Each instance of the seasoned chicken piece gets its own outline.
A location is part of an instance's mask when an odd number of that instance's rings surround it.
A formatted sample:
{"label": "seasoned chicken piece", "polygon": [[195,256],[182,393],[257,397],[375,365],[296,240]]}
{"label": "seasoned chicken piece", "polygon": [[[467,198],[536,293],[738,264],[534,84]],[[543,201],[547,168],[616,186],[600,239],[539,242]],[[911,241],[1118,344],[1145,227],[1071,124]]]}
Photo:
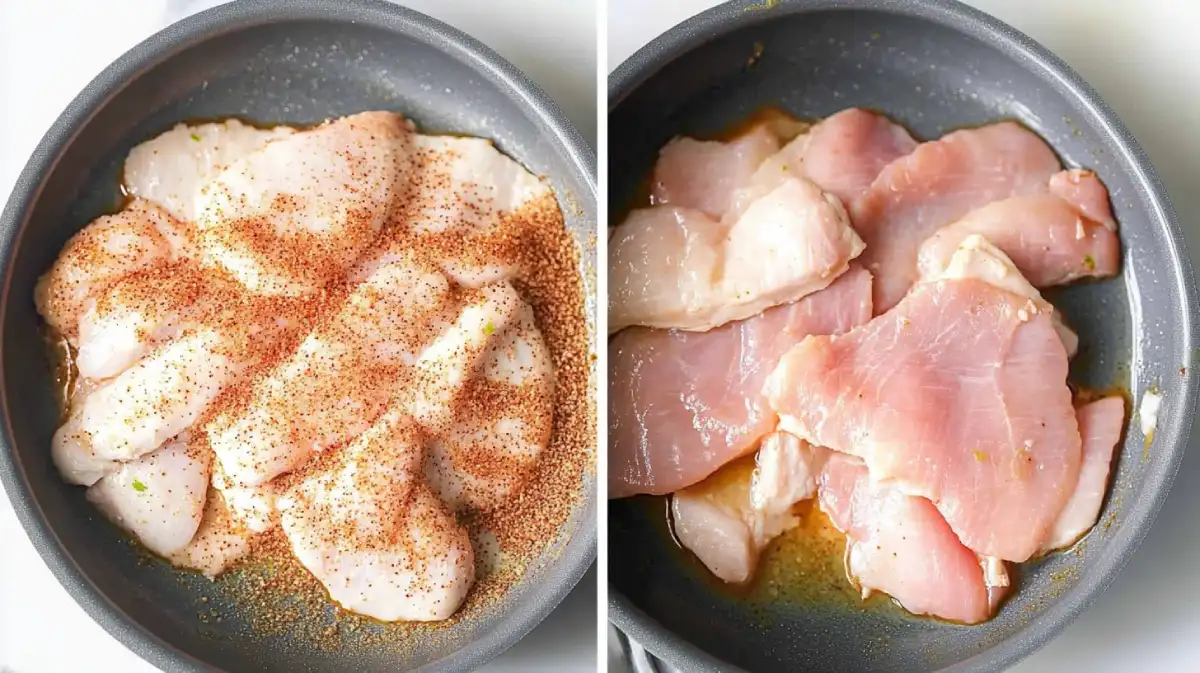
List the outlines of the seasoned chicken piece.
{"label": "seasoned chicken piece", "polygon": [[204,187],[197,202],[197,230],[205,264],[223,269],[253,292],[270,295],[304,296],[317,291],[331,280],[342,275],[372,243],[408,184],[413,156],[413,135],[399,114],[367,111],[281,138],[233,162]]}
{"label": "seasoned chicken piece", "polygon": [[1107,188],[1094,172],[1086,169],[1070,169],[1059,172],[1050,178],[1049,191],[1068,203],[1088,219],[1103,225],[1114,232],[1118,227],[1113,215]]}
{"label": "seasoned chicken piece", "polygon": [[365,274],[333,315],[308,335],[294,352],[253,383],[246,402],[224,411],[206,425],[210,441],[227,479],[235,485],[256,486],[303,464],[315,452],[349,440],[364,432],[384,410],[400,383],[404,366],[414,363],[424,344],[434,336],[434,324],[452,300],[450,286],[443,275],[414,261],[409,255],[395,255],[361,270]]}
{"label": "seasoned chicken piece", "polygon": [[856,108],[849,108],[820,121],[805,134],[796,137],[777,153],[763,161],[747,185],[734,193],[726,219],[739,217],[753,200],[768,192],[790,176],[804,176],[823,190],[836,196],[847,206],[864,192],[887,164],[913,151],[918,145],[903,127],[878,114]]}
{"label": "seasoned chicken piece", "polygon": [[779,140],[767,125],[759,125],[730,142],[702,141],[678,136],[662,148],[654,170],[652,198],[653,203],[698,210],[715,219],[720,219],[731,206],[734,192],[748,184],[764,160],[780,150]]}
{"label": "seasoned chicken piece", "polygon": [[848,535],[846,563],[848,573],[862,590],[864,598],[877,590],[889,594],[910,612],[970,624],[986,621],[991,613],[991,604],[981,565],[975,554],[962,545],[937,509],[927,499],[906,494],[896,484],[875,480],[861,461],[843,454],[831,454],[820,477],[819,492],[820,506],[837,528]]}
{"label": "seasoned chicken piece", "polygon": [[[1017,197],[995,202],[974,210],[961,219],[940,229],[920,246],[918,264],[921,275],[927,277],[937,273],[949,263],[949,259],[968,236],[978,234],[985,237],[1008,256],[1026,279],[1035,287],[1042,288],[1069,283],[1081,278],[1114,276],[1120,267],[1120,242],[1114,230],[1107,223],[1090,219],[1083,210],[1055,194],[1047,193]],[[1079,183],[1094,182],[1107,204],[1107,192],[1093,173],[1076,179]]]}
{"label": "seasoned chicken piece", "polygon": [[549,186],[515,161],[499,152],[490,141],[474,138],[418,135],[415,139],[416,153],[412,196],[407,196],[399,219],[416,239],[415,247],[429,251],[444,273],[459,285],[477,288],[487,284],[515,278],[519,272],[518,247],[508,242],[520,240],[520,227],[546,207],[558,208]]}
{"label": "seasoned chicken piece", "polygon": [[269,142],[296,133],[292,127],[280,126],[265,130],[246,125],[235,119],[220,122],[192,125],[178,124],[170,130],[138,145],[131,150],[124,165],[124,186],[127,193],[155,202],[180,220],[196,221],[200,214],[196,207],[200,191],[218,172],[244,156],[260,149]]}
{"label": "seasoned chicken piece", "polygon": [[1079,478],[1074,490],[1053,526],[1042,548],[1045,552],[1070,546],[1084,536],[1096,522],[1108,487],[1108,479],[1114,451],[1121,437],[1125,419],[1125,401],[1120,397],[1107,397],[1077,408],[1077,414],[1082,442],[1082,462]]}
{"label": "seasoned chicken piece", "polygon": [[[51,447],[52,460],[64,481],[70,484],[90,486],[105,476],[116,471],[121,466],[118,461],[102,458],[95,453],[80,426],[82,419],[80,414],[74,413],[69,416],[64,424],[58,428],[52,438]],[[76,399],[83,400],[87,395],[80,395]]]}
{"label": "seasoned chicken piece", "polygon": [[197,570],[212,579],[229,569],[249,553],[253,534],[232,520],[221,493],[214,489],[209,489],[199,527],[191,541],[183,548],[169,555],[168,560],[175,566]]}
{"label": "seasoned chicken piece", "polygon": [[424,429],[437,436],[444,436],[450,432],[457,405],[467,383],[483,361],[492,343],[497,341],[497,333],[505,330],[509,324],[519,317],[525,304],[512,286],[505,281],[481,288],[467,301],[452,324],[423,349],[414,366],[413,380],[401,394],[405,410]]}
{"label": "seasoned chicken piece", "polygon": [[298,560],[326,587],[332,599],[345,609],[384,621],[433,621],[449,618],[458,608],[474,580],[473,553],[468,535],[420,478],[421,439],[419,430],[400,414],[392,410],[366,433],[347,446],[334,467],[307,477],[279,498],[282,526]]}
{"label": "seasoned chicken piece", "polygon": [[211,487],[222,495],[229,517],[237,526],[242,527],[255,534],[265,532],[274,528],[278,522],[276,515],[276,500],[278,496],[278,486],[273,481],[255,486],[243,486],[232,483],[218,465],[212,470]]}
{"label": "seasoned chicken piece", "polygon": [[108,291],[91,303],[79,322],[78,349],[76,363],[80,375],[86,378],[98,380],[116,376],[146,355],[153,347],[177,337],[188,327],[197,327],[205,310],[221,295],[217,292],[209,292],[208,286],[217,281],[204,275],[193,265],[175,264],[146,269],[127,276],[111,286]]}
{"label": "seasoned chicken piece", "polygon": [[993,201],[1047,192],[1050,178],[1062,168],[1053,152],[1040,137],[1014,123],[1006,122],[950,133],[935,141],[923,143],[912,152],[887,165],[865,193],[853,201],[850,211],[854,227],[867,246],[860,262],[876,277],[874,300],[876,314],[885,312],[899,301],[918,278],[917,258],[920,245],[940,228]]}
{"label": "seasoned chicken piece", "polygon": [[[780,426],[815,444],[861,457],[877,480],[891,479],[905,494],[925,496],[934,503],[963,543],[976,553],[1016,562],[1024,561],[1038,550],[1079,478],[1080,438],[1067,378],[1067,354],[1049,309],[1026,294],[1014,294],[1012,285],[1028,284],[1014,272],[999,278],[967,274],[919,284],[895,309],[840,337],[809,337],[786,354],[765,385],[771,406],[781,415]],[[990,267],[1004,267],[996,257]]]}
{"label": "seasoned chicken piece", "polygon": [[812,498],[816,492],[816,479],[827,452],[818,452],[794,436],[776,431],[762,441],[753,469],[746,463],[730,465],[699,484],[672,494],[672,517],[675,533],[683,546],[693,552],[718,578],[731,583],[744,583],[752,577],[760,553],[772,540],[800,523],[792,510],[797,503]]}
{"label": "seasoned chicken piece", "polygon": [[609,340],[609,426],[609,498],[620,498],[640,493],[667,494],[696,483],[726,464],[753,449],[762,437],[775,427],[776,418],[762,392],[763,384],[784,353],[809,334],[839,334],[868,321],[871,316],[871,274],[854,264],[827,288],[794,303],[771,308],[758,315],[706,332],[667,331],[637,327],[626,329]]}
{"label": "seasoned chicken piece", "polygon": [[804,179],[789,179],[749,206],[744,214],[730,226],[718,223],[699,212],[666,206],[635,211],[616,231],[610,242],[609,267],[609,333],[634,325],[704,331],[735,320],[746,319],[770,307],[794,301],[828,286],[864,248],[839,201]]}
{"label": "seasoned chicken piece", "polygon": [[550,440],[553,405],[553,371],[549,351],[534,321],[532,309],[526,305],[521,307],[518,318],[498,335],[485,354],[479,372],[466,385],[453,424],[447,433],[429,443],[424,466],[425,477],[444,503],[456,510],[490,511],[506,501],[522,487]]}
{"label": "seasoned chicken piece", "polygon": [[87,498],[113,522],[132,533],[150,551],[163,556],[168,556],[185,548],[194,536],[200,524],[206,496],[211,465],[211,454],[201,441],[191,444],[186,433],[156,450],[126,463],[91,486],[86,493]]}
{"label": "seasoned chicken piece", "polygon": [[101,296],[111,284],[134,272],[180,259],[187,254],[187,227],[153,204],[136,199],[121,212],[96,219],[69,240],[48,272],[39,279],[34,297],[39,312],[49,325],[74,343],[78,333],[79,321],[91,301]]}

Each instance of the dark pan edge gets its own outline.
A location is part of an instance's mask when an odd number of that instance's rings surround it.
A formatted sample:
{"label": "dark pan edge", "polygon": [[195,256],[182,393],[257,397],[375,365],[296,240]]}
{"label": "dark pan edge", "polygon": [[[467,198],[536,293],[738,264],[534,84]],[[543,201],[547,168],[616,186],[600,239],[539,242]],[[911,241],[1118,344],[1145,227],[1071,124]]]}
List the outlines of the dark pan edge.
{"label": "dark pan edge", "polygon": [[[75,131],[141,72],[187,47],[223,33],[256,24],[305,19],[362,22],[418,38],[479,69],[484,75],[516,96],[549,127],[555,140],[591,190],[585,196],[597,200],[596,156],[558,106],[522,72],[480,41],[424,14],[380,0],[251,0],[221,5],[186,18],[145,39],[105,68],[72,100],[42,138],[17,179],[0,219],[0,247],[4,252],[5,273],[0,291],[0,322],[7,311],[11,266],[24,216],[41,195],[40,177],[53,169],[59,150],[74,140]],[[62,586],[93,620],[137,655],[163,670],[216,673],[220,671],[186,654],[143,629],[91,584],[49,525],[30,494],[25,473],[12,457],[7,394],[0,388],[0,405],[4,409],[3,448],[0,452],[0,479],[19,520],[40,556]],[[534,609],[514,612],[499,628],[481,635],[465,648],[429,666],[429,670],[466,671],[480,667],[520,640],[548,615],[578,583],[597,556],[595,517],[597,494],[594,484],[584,496],[583,515],[591,515],[554,563],[557,579]]]}
{"label": "dark pan edge", "polygon": [[[994,48],[1042,76],[1053,78],[1099,121],[1153,203],[1152,219],[1168,234],[1171,279],[1183,301],[1179,333],[1174,335],[1190,353],[1200,323],[1193,307],[1200,297],[1179,223],[1163,185],[1139,144],[1113,111],[1078,73],[1040,44],[1004,22],[954,0],[787,0],[765,11],[747,11],[745,0],[732,0],[681,22],[637,51],[608,76],[609,112],[658,70],[696,46],[737,29],[767,21],[778,12],[798,13],[836,9],[873,9],[926,20],[958,30]],[[1182,403],[1167,428],[1159,427],[1158,441],[1168,452],[1154,463],[1147,478],[1153,496],[1141,499],[1125,518],[1130,523],[1113,542],[1119,552],[1100,559],[1097,573],[1074,587],[1048,609],[1042,619],[1024,632],[938,673],[974,673],[1006,670],[1050,641],[1094,602],[1112,582],[1137,549],[1167,497],[1189,439],[1199,391],[1195,376],[1182,379]],[[703,673],[738,670],[671,632],[637,608],[610,583],[608,607],[609,620],[654,655],[683,670]]]}

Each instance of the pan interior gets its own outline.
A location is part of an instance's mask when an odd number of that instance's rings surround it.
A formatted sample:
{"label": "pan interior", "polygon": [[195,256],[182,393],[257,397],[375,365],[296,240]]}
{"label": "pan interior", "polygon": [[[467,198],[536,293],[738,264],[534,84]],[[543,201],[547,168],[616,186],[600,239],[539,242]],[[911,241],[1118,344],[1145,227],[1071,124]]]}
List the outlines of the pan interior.
{"label": "pan interior", "polygon": [[[659,148],[674,135],[714,136],[770,105],[804,118],[819,118],[853,105],[882,111],[908,127],[920,139],[932,139],[952,130],[1005,119],[1020,120],[1047,140],[1067,165],[1094,169],[1107,184],[1120,225],[1124,259],[1120,278],[1066,288],[1047,294],[1081,336],[1082,348],[1072,367],[1072,380],[1093,388],[1120,387],[1136,401],[1151,384],[1184,399],[1181,367],[1191,361],[1185,342],[1183,282],[1165,262],[1173,245],[1164,219],[1127,156],[1115,154],[1112,134],[1085,104],[1069,95],[1061,83],[997,48],[944,25],[882,10],[784,11],[707,41],[671,62],[634,62],[647,75],[611,100],[609,158],[611,225],[636,204]],[[852,597],[819,601],[792,599],[752,600],[716,586],[696,560],[680,550],[667,532],[664,500],[639,498],[610,502],[608,547],[611,589],[635,608],[617,619],[640,627],[645,647],[678,665],[689,657],[670,645],[680,639],[725,662],[750,671],[874,672],[991,669],[1032,647],[1039,631],[1056,630],[1071,614],[1053,610],[1060,601],[1082,606],[1118,570],[1173,468],[1174,451],[1160,424],[1160,440],[1147,450],[1139,430],[1128,431],[1099,524],[1082,545],[1019,568],[1019,589],[995,619],[981,626],[967,627],[908,617],[885,601],[863,603]],[[822,581],[845,583],[838,574]]]}
{"label": "pan interior", "polygon": [[[449,132],[488,138],[531,170],[550,179],[580,249],[588,293],[593,293],[595,206],[589,172],[557,134],[553,121],[496,78],[488,67],[449,55],[432,37],[413,38],[369,21],[295,20],[244,24],[181,48],[165,46],[162,57],[107,100],[65,145],[52,169],[41,178],[40,191],[12,251],[8,308],[4,318],[4,380],[17,476],[26,478],[32,502],[56,538],[37,541],[40,546],[57,545],[102,597],[82,599],[103,624],[142,654],[169,670],[344,671],[444,670],[473,668],[519,638],[532,624],[516,626],[525,616],[544,613],[586,569],[595,498],[582,495],[570,519],[542,556],[529,562],[523,581],[499,600],[450,625],[393,634],[370,626],[320,639],[284,618],[282,628],[266,634],[244,606],[200,577],[175,571],[162,562],[149,559],[84,501],[83,489],[64,486],[50,460],[48,447],[58,419],[37,316],[30,299],[37,276],[48,267],[68,237],[94,218],[119,206],[118,182],[123,159],[130,148],[179,122],[234,117],[262,123],[308,124],[364,110],[390,108],[413,118],[423,132]],[[590,472],[578,486],[582,494],[595,493]],[[331,620],[333,611],[324,606],[317,617]],[[589,323],[595,302],[588,300]]]}

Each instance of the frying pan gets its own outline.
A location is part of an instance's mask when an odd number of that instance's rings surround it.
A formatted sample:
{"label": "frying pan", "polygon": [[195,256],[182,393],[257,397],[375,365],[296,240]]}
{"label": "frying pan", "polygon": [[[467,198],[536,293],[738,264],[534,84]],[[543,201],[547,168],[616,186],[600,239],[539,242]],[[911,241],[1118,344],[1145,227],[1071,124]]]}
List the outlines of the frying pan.
{"label": "frying pan", "polygon": [[578,505],[543,555],[530,561],[522,579],[500,600],[449,627],[424,629],[394,639],[369,627],[317,640],[298,623],[270,633],[255,625],[246,607],[201,578],[149,560],[85,501],[82,489],[64,485],[51,463],[48,450],[58,415],[32,297],[33,285],[73,232],[121,203],[117,189],[123,158],[132,146],[182,121],[233,116],[265,123],[310,123],[367,109],[393,109],[413,118],[424,132],[449,132],[491,138],[502,150],[551,182],[583,257],[581,269],[589,295],[587,320],[595,335],[594,254],[596,199],[594,155],[548,97],[511,65],[473,39],[423,15],[387,3],[364,0],[263,0],[224,5],[183,20],[150,38],[113,63],[80,93],[43,138],[18,180],[0,221],[4,274],[0,303],[0,400],[4,420],[0,478],[31,540],[61,583],[105,629],[151,663],[169,671],[461,671],[478,667],[524,636],[570,591],[594,559],[596,496],[593,469],[579,485]]}
{"label": "frying pan", "polygon": [[1186,445],[1196,400],[1194,354],[1196,290],[1180,229],[1164,191],[1143,152],[1111,110],[1075,72],[1032,40],[985,14],[948,0],[783,0],[779,2],[730,2],[694,17],[651,42],[612,73],[609,82],[609,207],[617,215],[636,203],[659,148],[674,135],[714,136],[769,104],[806,118],[821,117],[853,105],[884,111],[923,138],[935,138],[950,130],[1006,119],[1018,119],[1044,137],[1067,164],[1095,169],[1110,189],[1124,253],[1122,274],[1115,279],[1065,288],[1049,294],[1084,340],[1071,379],[1093,388],[1123,387],[1135,404],[1151,386],[1165,394],[1164,410],[1148,447],[1134,418],[1120,448],[1099,526],[1076,548],[1021,567],[1017,592],[990,623],[968,627],[909,617],[887,603],[785,596],[773,601],[723,590],[670,538],[662,501],[634,498],[609,503],[609,620],[653,654],[683,671],[980,672],[1003,670],[1050,640],[1094,601],[1132,555],[1166,497]]}

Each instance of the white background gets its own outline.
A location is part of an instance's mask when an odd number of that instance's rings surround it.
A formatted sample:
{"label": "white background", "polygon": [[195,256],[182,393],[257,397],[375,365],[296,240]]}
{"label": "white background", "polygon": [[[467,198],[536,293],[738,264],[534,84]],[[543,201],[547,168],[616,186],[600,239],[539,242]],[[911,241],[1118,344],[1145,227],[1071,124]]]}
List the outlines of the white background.
{"label": "white background", "polygon": [[[107,64],[141,40],[183,16],[217,3],[207,0],[0,0],[0,197],[6,198],[19,171],[46,129],[78,91]],[[104,632],[67,595],[34,551],[5,497],[0,497],[0,673],[148,673],[155,670]],[[561,106],[594,147],[596,125],[596,9],[595,0],[488,0],[408,0],[404,4],[451,24],[491,46],[537,81]],[[596,576],[594,567],[571,595],[532,634],[485,669],[491,673],[537,671],[570,672],[595,670],[596,636]]]}
{"label": "white background", "polygon": [[[1136,136],[1166,184],[1187,235],[1195,266],[1200,248],[1200,124],[1200,3],[1189,0],[972,0],[968,2],[1021,29],[1063,58],[1097,89]],[[1013,669],[1014,673],[1070,672],[1113,673],[1200,671],[1200,449],[1194,436],[1170,497],[1139,551],[1097,603],[1051,644]],[[720,3],[704,0],[608,0],[608,66],[610,70],[651,39],[687,17]]]}

